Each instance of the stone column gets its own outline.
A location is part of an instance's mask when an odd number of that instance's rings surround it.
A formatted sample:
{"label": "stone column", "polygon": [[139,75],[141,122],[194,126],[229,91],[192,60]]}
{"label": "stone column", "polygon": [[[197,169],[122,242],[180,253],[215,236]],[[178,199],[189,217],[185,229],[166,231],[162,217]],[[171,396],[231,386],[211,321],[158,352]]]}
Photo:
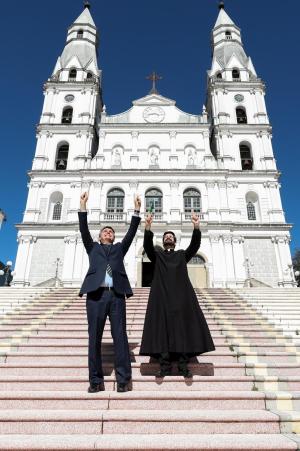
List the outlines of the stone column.
{"label": "stone column", "polygon": [[210,236],[209,236],[211,247],[212,260],[213,266],[213,275],[212,286],[215,287],[224,287],[225,283],[224,284],[225,279],[224,274],[225,269],[223,264],[224,256],[220,246],[220,236],[218,235],[212,235]]}
{"label": "stone column", "polygon": [[[129,182],[129,186],[130,190],[129,190],[125,193],[124,206],[124,211],[126,214],[126,220],[129,224],[130,223],[132,214],[134,213],[134,198],[137,193],[138,195],[138,189],[139,185],[138,181],[132,180]],[[144,198],[141,198],[142,204],[141,209],[141,213],[143,212],[143,208],[145,211],[145,205],[143,205]]]}
{"label": "stone column", "polygon": [[65,246],[64,258],[63,263],[62,276],[62,280],[63,286],[69,287],[73,286],[73,275],[75,255],[78,236],[76,235],[72,235],[74,236],[67,236],[64,238]]}
{"label": "stone column", "polygon": [[236,286],[239,287],[243,287],[246,279],[247,278],[245,270],[244,261],[244,250],[243,248],[244,238],[240,236],[233,236],[232,239],[233,256],[234,262],[234,266],[236,281]]}
{"label": "stone column", "polygon": [[282,286],[293,286],[294,282],[292,272],[292,264],[290,250],[289,246],[290,238],[287,236],[276,236],[275,239],[275,243],[277,244],[279,257],[281,265],[282,279]]}
{"label": "stone column", "polygon": [[173,222],[177,222],[181,221],[181,212],[183,209],[183,200],[180,195],[179,190],[179,181],[177,180],[172,180],[169,182],[170,186],[171,201],[170,204],[171,205],[170,212],[170,221]]}
{"label": "stone column", "polygon": [[233,254],[232,239],[231,235],[223,235],[224,252],[225,256],[226,279],[226,286],[228,287],[232,287],[232,288],[236,287],[236,278],[234,264]]}
{"label": "stone column", "polygon": [[139,161],[138,150],[138,138],[139,134],[137,131],[133,131],[131,134],[132,142],[132,152],[130,156],[130,167],[137,170]]}
{"label": "stone column", "polygon": [[227,183],[225,182],[218,182],[219,193],[220,203],[220,210],[221,220],[226,222],[230,221],[230,214],[228,206],[227,191]]}
{"label": "stone column", "polygon": [[89,203],[88,203],[90,215],[89,214],[89,219],[92,221],[96,221],[100,222],[100,218],[101,210],[100,205],[102,186],[103,188],[103,182],[101,181],[96,181],[92,180],[90,184],[89,197]]}
{"label": "stone column", "polygon": [[217,188],[216,184],[213,180],[213,182],[206,182],[207,193],[208,207],[207,211],[208,215],[208,221],[215,221],[219,220],[219,194],[216,188]]}
{"label": "stone column", "polygon": [[13,280],[13,285],[18,286],[30,286],[29,277],[30,269],[32,253],[33,243],[37,242],[37,237],[30,235],[20,235],[18,238],[18,243],[19,243],[16,261],[15,266],[15,271],[16,273]]}
{"label": "stone column", "polygon": [[73,273],[73,284],[77,286],[81,285],[82,282],[88,268],[88,258],[84,247],[82,241],[81,237],[78,236],[77,240],[77,244],[75,250],[74,264]]}
{"label": "stone column", "polygon": [[229,181],[231,182],[227,182],[227,186],[228,204],[229,209],[230,219],[233,222],[238,222],[240,219],[241,212],[238,208],[237,199],[237,189],[239,185],[238,182],[233,182]]}
{"label": "stone column", "polygon": [[178,156],[176,152],[176,138],[177,134],[176,131],[171,131],[169,132],[170,140],[170,148],[171,152],[169,157],[170,165],[171,168],[174,169],[178,167]]}

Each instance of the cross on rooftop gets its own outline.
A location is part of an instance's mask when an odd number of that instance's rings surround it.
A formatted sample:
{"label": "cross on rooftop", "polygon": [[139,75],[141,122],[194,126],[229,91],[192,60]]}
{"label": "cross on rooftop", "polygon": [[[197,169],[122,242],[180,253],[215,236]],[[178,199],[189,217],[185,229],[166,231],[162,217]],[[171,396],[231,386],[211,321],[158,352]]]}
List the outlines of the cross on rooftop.
{"label": "cross on rooftop", "polygon": [[154,70],[150,75],[146,77],[148,79],[152,81],[152,88],[149,94],[158,93],[158,92],[156,88],[156,83],[157,81],[162,79],[164,77],[159,76]]}

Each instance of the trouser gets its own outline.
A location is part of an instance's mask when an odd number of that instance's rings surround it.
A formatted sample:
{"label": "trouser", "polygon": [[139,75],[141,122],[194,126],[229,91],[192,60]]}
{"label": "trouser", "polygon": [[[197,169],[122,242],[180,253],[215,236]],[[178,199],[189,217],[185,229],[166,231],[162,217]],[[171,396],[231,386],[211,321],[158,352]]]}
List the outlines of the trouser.
{"label": "trouser", "polygon": [[179,371],[183,371],[187,369],[187,366],[189,361],[189,357],[187,354],[183,353],[173,353],[165,352],[167,353],[163,353],[159,354],[158,359],[160,366],[162,371],[171,371],[172,367],[172,361],[176,361],[177,363],[178,369]]}
{"label": "trouser", "polygon": [[101,351],[101,341],[106,320],[108,315],[110,321],[112,338],[113,338],[115,358],[114,362],[115,366],[116,379],[118,383],[127,383],[131,378],[131,368],[130,355],[127,335],[126,330],[126,313],[125,296],[119,295],[112,290],[104,290],[100,288],[97,290],[87,294],[86,306],[87,312],[89,341],[88,352],[89,379],[90,383],[100,384],[103,380],[103,375]]}

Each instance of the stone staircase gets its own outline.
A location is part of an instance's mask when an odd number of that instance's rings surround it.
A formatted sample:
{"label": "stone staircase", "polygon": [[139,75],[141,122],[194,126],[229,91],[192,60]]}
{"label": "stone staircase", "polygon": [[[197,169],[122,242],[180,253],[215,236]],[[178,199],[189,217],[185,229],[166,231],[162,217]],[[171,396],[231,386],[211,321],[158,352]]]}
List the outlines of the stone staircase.
{"label": "stone staircase", "polygon": [[[127,325],[133,368],[133,392],[117,393],[113,367],[113,347],[108,323],[105,329],[102,348],[105,372],[105,392],[87,394],[87,328],[84,299],[77,297],[78,290],[66,288],[39,289],[1,288],[0,294],[0,450],[87,450],[91,449],[112,450],[211,450],[216,451],[233,450],[300,450],[298,435],[300,431],[300,356],[298,334],[288,335],[284,323],[273,323],[262,306],[269,305],[268,310],[281,311],[288,302],[295,319],[299,320],[300,290],[262,289],[260,301],[258,289],[244,290],[207,289],[197,290],[200,304],[206,317],[216,345],[216,351],[199,357],[189,364],[195,376],[190,380],[175,375],[157,380],[154,375],[158,368],[156,363],[138,355],[149,289],[135,289],[135,295],[127,301]],[[251,292],[259,302],[252,301]]]}

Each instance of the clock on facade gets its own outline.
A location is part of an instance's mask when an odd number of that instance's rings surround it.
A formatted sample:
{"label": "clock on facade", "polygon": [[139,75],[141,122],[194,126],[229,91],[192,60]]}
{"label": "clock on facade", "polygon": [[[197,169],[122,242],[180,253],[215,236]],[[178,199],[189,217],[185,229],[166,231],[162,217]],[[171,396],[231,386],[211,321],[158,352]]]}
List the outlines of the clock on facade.
{"label": "clock on facade", "polygon": [[64,99],[66,102],[72,102],[74,99],[74,95],[73,95],[69,94],[71,95],[66,95]]}
{"label": "clock on facade", "polygon": [[160,122],[164,119],[165,115],[165,113],[163,109],[159,107],[151,106],[145,109],[143,113],[143,116],[146,121],[152,123],[156,123]]}
{"label": "clock on facade", "polygon": [[240,102],[242,102],[244,100],[244,96],[241,94],[236,94],[234,97],[235,101]]}

